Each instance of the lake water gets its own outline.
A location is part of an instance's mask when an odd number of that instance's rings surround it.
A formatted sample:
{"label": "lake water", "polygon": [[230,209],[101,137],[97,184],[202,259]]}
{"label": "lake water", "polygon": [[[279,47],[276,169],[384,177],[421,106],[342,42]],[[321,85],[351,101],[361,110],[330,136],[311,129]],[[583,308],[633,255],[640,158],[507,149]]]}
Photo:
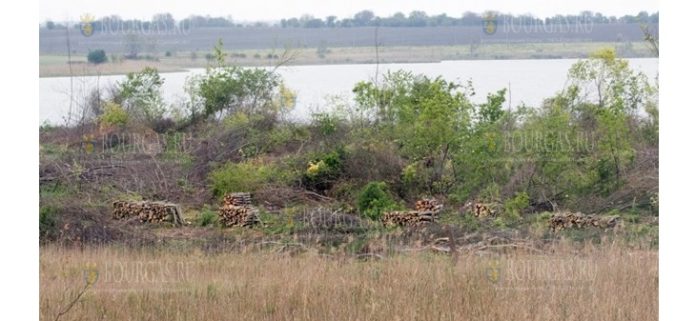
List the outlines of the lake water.
{"label": "lake water", "polygon": [[[554,59],[552,60],[497,60],[445,61],[438,63],[398,64],[380,64],[378,69],[380,73],[402,69],[434,77],[440,75],[448,80],[465,83],[470,79],[477,94],[470,99],[474,102],[484,102],[487,94],[503,88],[511,88],[511,101],[513,106],[524,104],[537,107],[545,99],[565,88],[568,69],[578,59]],[[377,66],[368,64],[354,64],[350,65],[319,65],[282,67],[278,69],[287,86],[297,93],[297,105],[289,117],[301,120],[306,119],[313,112],[330,109],[327,99],[338,97],[346,101],[351,101],[352,97],[351,91],[355,83],[374,78]],[[57,77],[55,78],[40,78],[39,88],[40,92],[40,123],[63,124],[70,107],[70,77]],[[205,69],[193,69],[185,72],[164,73],[163,95],[167,103],[176,103],[185,98],[184,85],[187,78],[192,74],[203,73]],[[94,77],[73,77],[73,97],[86,97],[89,92],[98,86],[103,87],[125,79],[124,75]],[[646,58],[644,59],[629,59],[629,63],[632,68],[643,72],[653,80],[658,74],[658,58]]]}

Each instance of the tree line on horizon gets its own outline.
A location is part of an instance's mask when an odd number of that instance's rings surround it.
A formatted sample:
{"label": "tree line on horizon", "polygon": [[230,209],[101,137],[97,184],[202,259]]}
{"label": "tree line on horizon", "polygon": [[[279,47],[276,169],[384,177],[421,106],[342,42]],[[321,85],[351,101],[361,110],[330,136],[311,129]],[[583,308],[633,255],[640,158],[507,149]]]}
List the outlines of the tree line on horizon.
{"label": "tree line on horizon", "polygon": [[[428,27],[451,26],[480,26],[485,19],[494,19],[499,22],[510,21],[520,25],[534,25],[580,23],[607,24],[614,23],[659,23],[659,12],[650,13],[642,11],[635,15],[607,16],[599,12],[585,11],[575,15],[556,15],[551,17],[541,18],[529,14],[515,15],[491,11],[482,13],[466,12],[459,17],[451,17],[446,14],[430,15],[423,11],[412,11],[408,15],[398,11],[391,16],[379,17],[369,10],[363,10],[350,17],[340,19],[333,14],[322,19],[308,14],[297,17],[282,19],[277,22],[264,22],[260,21],[243,23],[232,19],[232,17],[192,15],[187,18],[178,21],[169,13],[163,13],[155,14],[150,21],[135,19],[124,19],[117,15],[106,16],[91,22],[97,30],[109,28],[118,28],[127,30],[173,29],[178,27],[182,28],[243,27],[315,28],[341,28],[382,26],[383,27]],[[41,26],[47,29],[64,29],[66,25],[49,20]],[[73,27],[79,28],[81,23],[69,24]]]}

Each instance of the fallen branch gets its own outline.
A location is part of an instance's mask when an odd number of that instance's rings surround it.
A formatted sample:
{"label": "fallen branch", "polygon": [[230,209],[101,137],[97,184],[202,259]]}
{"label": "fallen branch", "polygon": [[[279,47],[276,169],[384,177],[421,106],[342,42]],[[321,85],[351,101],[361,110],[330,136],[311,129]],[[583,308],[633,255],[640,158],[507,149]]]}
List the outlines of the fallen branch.
{"label": "fallen branch", "polygon": [[325,196],[324,196],[314,192],[305,190],[304,193],[306,195],[312,197],[317,198],[321,200],[327,201],[331,201],[335,200],[329,197]]}

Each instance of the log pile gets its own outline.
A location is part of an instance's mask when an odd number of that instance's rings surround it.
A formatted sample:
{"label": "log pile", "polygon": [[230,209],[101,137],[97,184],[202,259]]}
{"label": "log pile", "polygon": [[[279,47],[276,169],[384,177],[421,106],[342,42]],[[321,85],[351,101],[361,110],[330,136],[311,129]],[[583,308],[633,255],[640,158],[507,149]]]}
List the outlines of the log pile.
{"label": "log pile", "polygon": [[497,212],[492,204],[487,204],[479,202],[470,202],[465,205],[465,208],[469,210],[477,218],[482,218],[495,216]]}
{"label": "log pile", "polygon": [[251,205],[251,197],[249,193],[232,193],[227,195],[223,198],[222,205],[219,210],[219,222],[225,227],[241,226],[244,227],[251,227],[261,222],[260,221],[258,215],[258,209]]}
{"label": "log pile", "polygon": [[437,218],[437,213],[430,211],[423,212],[417,211],[393,211],[384,213],[382,220],[382,224],[387,227],[394,226],[409,226],[414,227],[421,226],[427,224],[434,223]]}
{"label": "log pile", "polygon": [[420,200],[416,201],[415,207],[416,211],[425,212],[439,212],[443,209],[443,204],[439,203],[436,199],[432,198],[428,198]]}
{"label": "log pile", "polygon": [[382,220],[382,224],[385,226],[413,226],[411,227],[420,226],[436,222],[436,221],[444,206],[435,199],[423,199],[416,202],[415,206],[416,210],[406,211],[393,211],[384,213]]}
{"label": "log pile", "polygon": [[251,197],[250,193],[230,193],[226,195],[225,195],[222,202],[223,206],[225,205],[236,206],[250,206],[251,204]]}
{"label": "log pile", "polygon": [[151,223],[170,222],[178,226],[184,224],[181,214],[182,212],[179,206],[176,204],[164,202],[144,201],[128,201],[118,200],[113,202],[113,207],[112,218],[118,220],[125,220],[134,218],[143,223]]}
{"label": "log pile", "polygon": [[565,213],[555,213],[549,220],[549,227],[554,232],[566,229],[574,228],[581,229],[594,227],[601,228],[614,228],[619,222],[619,217],[615,216],[607,217],[592,215],[586,215],[579,213],[563,212]]}

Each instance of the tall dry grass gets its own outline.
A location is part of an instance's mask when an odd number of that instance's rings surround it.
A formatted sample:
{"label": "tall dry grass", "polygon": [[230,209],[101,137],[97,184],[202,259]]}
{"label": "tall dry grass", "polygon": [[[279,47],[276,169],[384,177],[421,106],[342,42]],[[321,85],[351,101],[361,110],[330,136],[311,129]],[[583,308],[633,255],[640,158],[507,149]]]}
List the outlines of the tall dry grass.
{"label": "tall dry grass", "polygon": [[199,252],[145,249],[140,250],[106,247],[77,250],[54,247],[42,247],[40,257],[40,314],[42,320],[52,320],[76,296],[86,280],[98,273],[97,280],[61,320],[635,320],[656,320],[658,316],[658,285],[657,252],[632,250],[609,246],[586,246],[581,249],[559,245],[546,254],[512,253],[500,256],[479,254],[473,255],[462,254],[454,265],[448,256],[426,253],[395,256],[383,260],[363,261],[350,258],[332,258],[314,253],[291,256],[267,253],[236,253],[209,255]]}

